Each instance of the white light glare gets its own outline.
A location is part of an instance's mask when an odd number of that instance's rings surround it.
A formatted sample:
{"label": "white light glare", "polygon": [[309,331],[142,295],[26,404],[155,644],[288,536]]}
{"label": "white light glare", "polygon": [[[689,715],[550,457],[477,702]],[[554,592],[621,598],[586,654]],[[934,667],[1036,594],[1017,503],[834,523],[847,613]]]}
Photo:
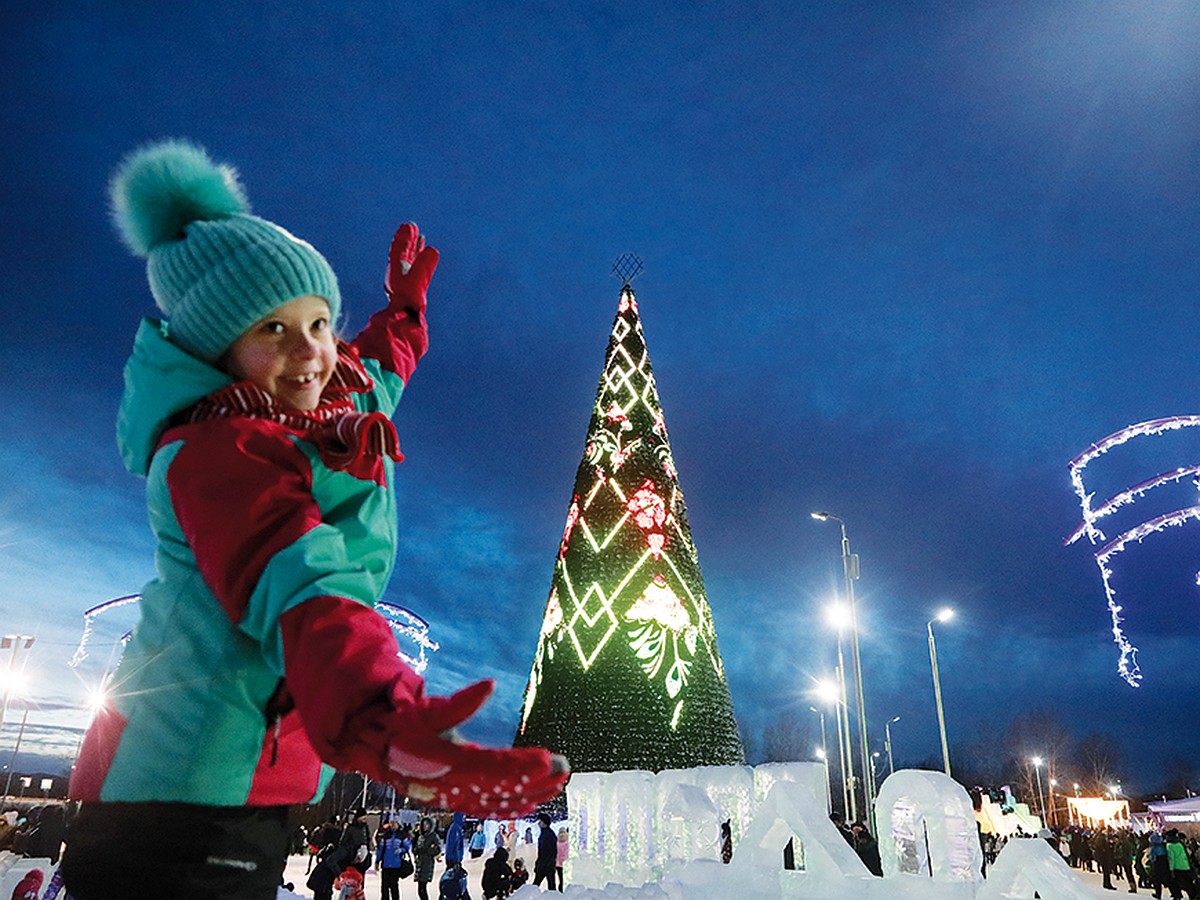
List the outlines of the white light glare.
{"label": "white light glare", "polygon": [[822,702],[828,705],[835,705],[838,701],[840,696],[840,692],[836,682],[828,679],[817,681],[814,690],[814,695]]}
{"label": "white light glare", "polygon": [[935,619],[940,622],[946,622],[955,617],[955,611],[951,608],[947,607],[942,609],[936,614]]}
{"label": "white light glare", "polygon": [[12,696],[23,696],[27,683],[27,679],[24,673],[19,670],[4,670],[0,672],[0,694]]}
{"label": "white light glare", "polygon": [[851,618],[850,611],[847,605],[839,602],[829,604],[825,608],[826,623],[840,631],[850,627],[851,625]]}
{"label": "white light glare", "polygon": [[1030,761],[1035,767],[1040,767],[1043,763],[1043,759],[1039,756],[1033,756]]}

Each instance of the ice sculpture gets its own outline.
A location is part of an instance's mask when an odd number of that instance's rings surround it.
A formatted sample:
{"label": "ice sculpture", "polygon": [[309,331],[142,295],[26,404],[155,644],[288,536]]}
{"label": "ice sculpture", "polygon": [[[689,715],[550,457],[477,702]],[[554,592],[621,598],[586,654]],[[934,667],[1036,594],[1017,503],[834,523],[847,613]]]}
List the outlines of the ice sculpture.
{"label": "ice sculpture", "polygon": [[[974,811],[965,789],[942,773],[910,770],[897,771],[882,784],[876,809],[884,878],[872,877],[828,817],[824,765],[812,763],[783,763],[756,767],[724,766],[658,772],[574,773],[568,787],[570,850],[566,870],[568,895],[579,900],[730,900],[975,900],[1033,896],[1035,889],[1045,900],[1082,900],[1089,896],[1084,886],[1044,841],[1014,839],[1002,850],[985,883],[981,876],[982,859]],[[720,863],[720,825],[729,820],[735,848],[730,865]],[[784,846],[793,845],[794,869],[784,867]]]}
{"label": "ice sculpture", "polygon": [[901,770],[888,777],[881,787],[876,802],[877,835],[884,876],[899,873],[926,875],[939,882],[981,881],[983,860],[976,817],[970,797],[960,785],[942,772],[915,770]]}

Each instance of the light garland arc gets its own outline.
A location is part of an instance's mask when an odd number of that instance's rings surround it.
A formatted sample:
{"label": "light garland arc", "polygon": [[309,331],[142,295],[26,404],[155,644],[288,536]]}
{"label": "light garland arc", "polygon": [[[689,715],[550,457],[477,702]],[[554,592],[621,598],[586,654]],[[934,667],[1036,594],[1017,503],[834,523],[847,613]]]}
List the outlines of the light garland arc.
{"label": "light garland arc", "polygon": [[[1156,489],[1181,482],[1189,476],[1200,491],[1200,466],[1182,466],[1147,479],[1114,495],[1098,505],[1084,483],[1084,474],[1088,465],[1111,450],[1137,438],[1152,437],[1173,431],[1200,426],[1200,416],[1188,415],[1158,418],[1135,424],[1119,430],[1093,444],[1070,461],[1068,467],[1074,492],[1079,499],[1082,515],[1081,523],[1063,542],[1069,546],[1085,536],[1092,545],[1101,544],[1094,557],[1099,570],[1110,615],[1114,640],[1120,650],[1118,673],[1130,686],[1139,687],[1142,676],[1137,660],[1138,649],[1129,640],[1122,627],[1124,621],[1113,580],[1112,561],[1130,545],[1140,543],[1147,537],[1200,519],[1200,505],[1189,506],[1156,516],[1124,531],[1110,540],[1100,525],[1101,520],[1145,497]],[[1195,580],[1200,585],[1200,571]]]}

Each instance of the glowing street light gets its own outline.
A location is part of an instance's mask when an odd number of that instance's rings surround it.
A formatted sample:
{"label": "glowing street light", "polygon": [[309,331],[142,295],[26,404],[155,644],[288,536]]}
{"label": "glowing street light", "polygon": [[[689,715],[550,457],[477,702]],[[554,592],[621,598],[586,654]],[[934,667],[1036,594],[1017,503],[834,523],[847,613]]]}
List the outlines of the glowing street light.
{"label": "glowing street light", "polygon": [[[0,709],[0,731],[2,731],[11,697],[15,687],[19,682],[24,670],[24,662],[20,671],[16,671],[16,664],[18,653],[22,650],[29,651],[35,642],[35,636],[10,634],[0,638],[0,651],[11,649],[12,653],[9,659],[7,667],[3,675],[4,689],[3,705]],[[29,659],[26,655],[25,662]]]}
{"label": "glowing street light", "polygon": [[843,810],[849,817],[849,821],[857,821],[857,802],[854,784],[855,780],[845,673],[842,635],[844,630],[850,626],[851,620],[848,607],[840,603],[831,603],[825,609],[826,622],[837,631],[838,663],[836,673],[836,710],[839,726],[839,750],[841,762],[844,798]]}
{"label": "glowing street light", "polygon": [[951,773],[942,697],[934,634],[932,630],[933,621],[945,622],[954,617],[954,610],[950,608],[943,608],[927,623],[928,641],[938,717],[945,773],[950,777]]}
{"label": "glowing street light", "polygon": [[874,800],[870,783],[870,756],[862,674],[854,583],[860,576],[858,555],[851,553],[845,522],[839,517],[826,511],[813,511],[810,516],[817,521],[835,520],[840,525],[842,541],[842,557],[847,599],[850,611],[852,635],[852,650],[856,693],[858,738],[860,747],[864,787],[864,798],[869,829],[873,834],[875,830]]}
{"label": "glowing street light", "polygon": [[[853,775],[847,751],[848,741],[848,721],[843,731],[843,718],[845,709],[844,696],[844,681],[833,681],[826,679],[817,682],[813,693],[821,703],[834,709],[837,728],[839,759],[839,769],[842,785],[843,811],[849,813],[855,804],[852,784]],[[855,814],[851,814],[851,821],[857,818]],[[822,740],[824,745],[824,730]]]}
{"label": "glowing street light", "polygon": [[1040,771],[1044,761],[1040,756],[1036,756],[1029,759],[1035,769],[1038,789],[1039,802],[1041,807],[1041,813],[1043,824],[1046,824],[1046,806]]}
{"label": "glowing street light", "polygon": [[890,725],[901,720],[901,716],[897,715],[889,720],[885,725],[885,745],[888,757],[889,767],[889,776],[894,772],[894,764],[892,742],[890,731]]}

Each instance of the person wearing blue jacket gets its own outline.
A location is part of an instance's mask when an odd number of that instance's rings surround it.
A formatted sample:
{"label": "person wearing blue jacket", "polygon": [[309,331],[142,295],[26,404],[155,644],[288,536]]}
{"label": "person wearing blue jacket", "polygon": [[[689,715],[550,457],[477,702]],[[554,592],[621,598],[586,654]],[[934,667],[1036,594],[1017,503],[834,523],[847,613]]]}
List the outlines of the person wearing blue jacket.
{"label": "person wearing blue jacket", "polygon": [[412,873],[413,867],[409,854],[411,850],[411,841],[400,834],[396,821],[387,823],[385,833],[379,838],[376,854],[376,864],[381,874],[381,900],[400,900],[399,881],[405,874],[406,867],[408,875]]}

